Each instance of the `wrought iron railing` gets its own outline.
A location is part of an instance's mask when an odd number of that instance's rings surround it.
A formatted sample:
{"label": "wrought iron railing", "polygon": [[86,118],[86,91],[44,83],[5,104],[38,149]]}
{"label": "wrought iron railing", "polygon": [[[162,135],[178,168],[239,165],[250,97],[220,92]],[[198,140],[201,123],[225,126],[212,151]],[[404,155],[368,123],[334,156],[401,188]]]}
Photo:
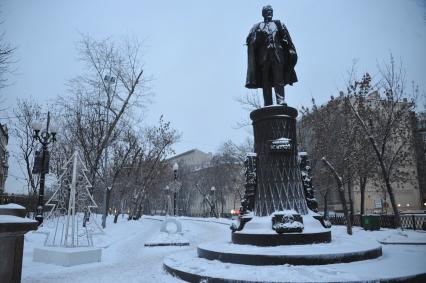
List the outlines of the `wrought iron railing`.
{"label": "wrought iron railing", "polygon": [[[404,229],[422,230],[426,230],[426,214],[400,214],[401,227]],[[394,215],[380,215],[380,227],[385,228],[396,228],[396,223]],[[346,220],[344,216],[335,214],[330,216],[329,215],[329,219],[333,225],[346,225]],[[362,222],[361,221],[361,215],[353,215],[352,226],[361,226]]]}

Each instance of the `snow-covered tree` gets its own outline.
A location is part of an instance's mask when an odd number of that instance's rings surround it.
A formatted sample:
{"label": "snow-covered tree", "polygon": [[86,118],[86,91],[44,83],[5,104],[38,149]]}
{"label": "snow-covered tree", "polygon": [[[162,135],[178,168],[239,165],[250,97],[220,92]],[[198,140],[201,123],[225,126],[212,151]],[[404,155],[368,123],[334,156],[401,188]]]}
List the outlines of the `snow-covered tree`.
{"label": "snow-covered tree", "polygon": [[354,122],[351,118],[349,110],[345,105],[343,96],[336,97],[332,97],[326,104],[318,106],[313,98],[311,108],[302,108],[302,118],[298,124],[298,136],[301,150],[309,153],[313,180],[313,184],[318,192],[323,198],[325,211],[323,212],[327,215],[328,202],[331,196],[339,194],[335,189],[330,190],[330,187],[335,187],[335,180],[331,174],[329,174],[329,170],[321,160],[325,155],[338,174],[342,178],[343,188],[346,186],[349,203],[349,207],[351,211],[350,216],[352,216],[354,210],[353,205],[352,194],[354,171],[354,165],[357,158],[354,147],[357,134],[356,130],[353,126]]}
{"label": "snow-covered tree", "polygon": [[354,117],[361,129],[363,134],[368,140],[373,150],[386,191],[389,196],[393,212],[394,212],[397,226],[400,225],[399,213],[395,197],[392,183],[396,181],[410,180],[410,173],[403,169],[412,161],[411,159],[413,144],[412,118],[411,115],[415,105],[413,100],[419,89],[414,87],[412,92],[407,91],[405,74],[403,70],[402,66],[397,66],[391,55],[390,63],[382,65],[379,69],[379,73],[375,83],[368,73],[364,74],[360,80],[357,79],[355,73],[351,71],[350,80],[347,89],[346,101]]}

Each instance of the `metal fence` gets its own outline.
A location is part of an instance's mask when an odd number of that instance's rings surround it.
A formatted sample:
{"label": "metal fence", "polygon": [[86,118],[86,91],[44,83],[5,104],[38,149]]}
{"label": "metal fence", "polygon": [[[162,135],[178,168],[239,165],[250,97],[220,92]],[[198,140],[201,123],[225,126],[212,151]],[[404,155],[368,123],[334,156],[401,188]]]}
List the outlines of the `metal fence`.
{"label": "metal fence", "polygon": [[[426,214],[401,214],[400,217],[401,223],[401,227],[405,229],[422,230],[426,230]],[[396,228],[395,221],[395,215],[380,215],[380,228]],[[330,222],[334,225],[346,225],[346,220],[344,216],[338,215],[333,215],[329,217]],[[354,215],[352,226],[362,226],[361,215]]]}

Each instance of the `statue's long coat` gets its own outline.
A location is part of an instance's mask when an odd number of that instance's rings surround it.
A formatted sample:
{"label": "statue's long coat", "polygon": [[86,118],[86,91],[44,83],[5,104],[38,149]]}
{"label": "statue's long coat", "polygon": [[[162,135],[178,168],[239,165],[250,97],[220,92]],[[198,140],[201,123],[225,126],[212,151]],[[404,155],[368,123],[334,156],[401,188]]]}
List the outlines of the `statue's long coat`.
{"label": "statue's long coat", "polygon": [[[280,42],[287,41],[288,43],[283,53],[278,55],[283,62],[283,69],[284,67],[283,77],[280,81],[281,86],[282,85],[292,84],[298,80],[294,68],[297,61],[297,54],[293,43],[286,27],[279,20],[274,21],[277,26],[278,30],[275,41]],[[264,57],[259,51],[260,48],[256,46],[256,32],[259,28],[260,23],[257,23],[251,30],[247,38],[248,54],[248,63],[246,83],[246,88],[261,88],[263,87],[261,70],[259,61],[260,57]],[[290,50],[294,50],[291,54]]]}

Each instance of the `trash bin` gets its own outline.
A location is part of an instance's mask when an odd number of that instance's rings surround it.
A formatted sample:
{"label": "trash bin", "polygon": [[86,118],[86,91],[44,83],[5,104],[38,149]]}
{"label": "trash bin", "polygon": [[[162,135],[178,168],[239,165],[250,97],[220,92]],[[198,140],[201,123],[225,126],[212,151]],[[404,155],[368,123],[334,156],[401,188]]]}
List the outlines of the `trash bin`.
{"label": "trash bin", "polygon": [[380,216],[378,215],[363,215],[362,218],[362,226],[364,229],[365,230],[372,230],[370,231],[376,230],[380,230]]}

